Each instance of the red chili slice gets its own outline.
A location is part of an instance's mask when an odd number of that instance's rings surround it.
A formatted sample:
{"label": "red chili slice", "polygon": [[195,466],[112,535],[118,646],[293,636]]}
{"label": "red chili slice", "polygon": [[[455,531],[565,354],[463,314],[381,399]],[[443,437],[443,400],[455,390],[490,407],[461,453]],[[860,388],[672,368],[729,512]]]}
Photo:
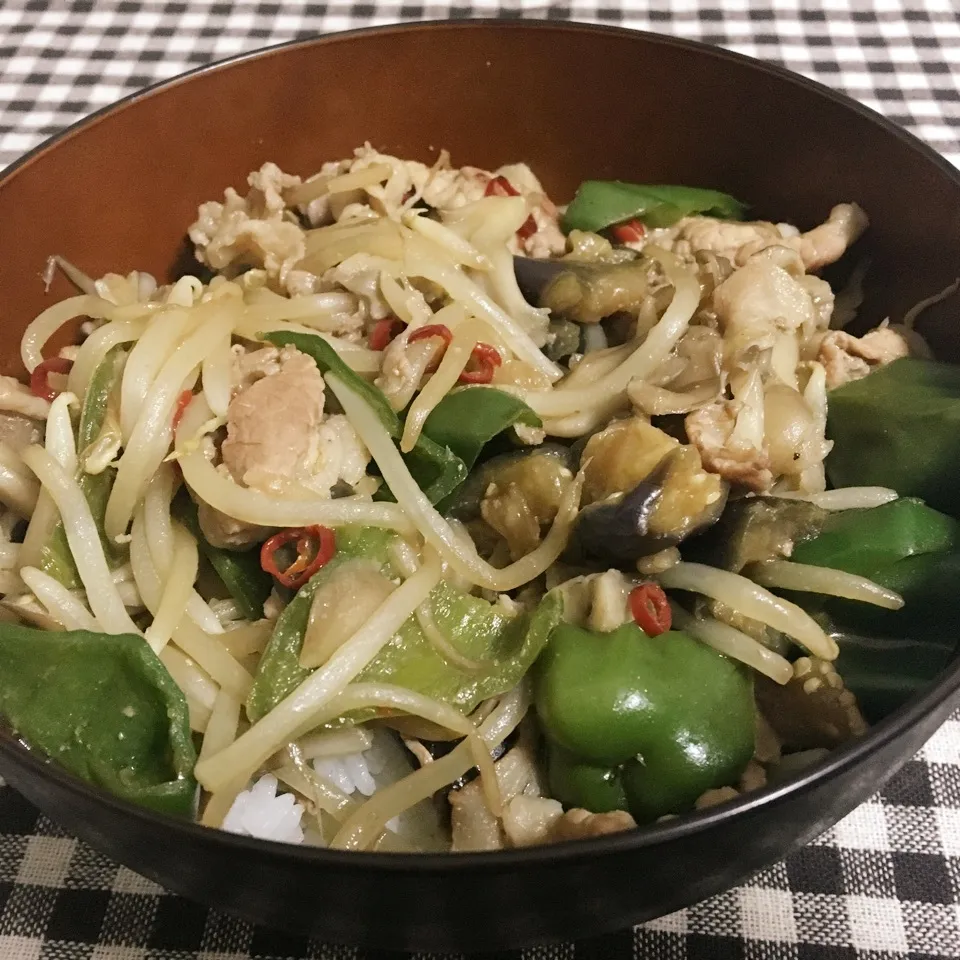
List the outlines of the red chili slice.
{"label": "red chili slice", "polygon": [[526,240],[537,232],[538,229],[537,224],[532,214],[531,214],[516,232],[517,237],[522,241]]}
{"label": "red chili slice", "polygon": [[444,342],[443,347],[428,367],[426,372],[433,372],[439,366],[440,358],[453,339],[453,335],[449,328],[443,324],[429,324],[416,329],[408,336],[408,343],[433,337],[440,337]]}
{"label": "red chili slice", "polygon": [[173,411],[171,421],[172,432],[176,433],[183,416],[186,410],[193,398],[193,394],[191,390],[184,390],[179,396]]}
{"label": "red chili slice", "polygon": [[498,351],[489,344],[477,343],[473,349],[468,364],[474,363],[475,369],[465,369],[460,375],[458,382],[468,384],[486,384],[491,382],[496,367],[502,366],[502,358]]}
{"label": "red chili slice", "polygon": [[404,326],[402,322],[395,317],[391,316],[380,320],[373,327],[368,337],[368,344],[370,349],[379,351],[384,349],[402,330]]}
{"label": "red chili slice", "polygon": [[611,228],[611,232],[614,238],[621,243],[630,243],[639,241],[643,239],[646,233],[645,226],[638,220],[634,219],[615,226]]}
{"label": "red chili slice", "polygon": [[453,338],[453,334],[447,326],[443,324],[428,324],[413,330],[408,338],[408,343],[432,337],[440,337],[445,341],[445,345],[449,345]]}
{"label": "red chili slice", "polygon": [[505,176],[500,175],[492,178],[487,184],[485,191],[485,197],[494,196],[519,196],[520,193]]}
{"label": "red chili slice", "polygon": [[[260,555],[262,569],[273,577],[283,586],[293,589],[298,589],[302,586],[333,557],[336,547],[334,530],[323,526],[313,525],[307,527],[289,528],[278,533],[263,543]],[[282,570],[276,564],[276,554],[279,549],[292,542],[296,544],[297,558],[291,565]]]}
{"label": "red chili slice", "polygon": [[68,374],[73,365],[73,361],[63,358],[55,357],[43,361],[35,367],[31,374],[30,383],[31,391],[37,396],[51,402],[61,393],[49,384],[49,374]]}
{"label": "red chili slice", "polygon": [[668,600],[662,588],[654,583],[648,582],[639,585],[630,592],[629,599],[630,609],[635,621],[648,636],[654,637],[670,630],[672,623],[672,615]]}

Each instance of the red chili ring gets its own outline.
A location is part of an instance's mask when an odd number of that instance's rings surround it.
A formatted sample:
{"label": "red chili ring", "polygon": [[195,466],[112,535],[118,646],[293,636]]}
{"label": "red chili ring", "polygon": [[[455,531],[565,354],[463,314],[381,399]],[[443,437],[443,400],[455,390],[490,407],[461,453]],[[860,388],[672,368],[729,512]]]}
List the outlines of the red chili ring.
{"label": "red chili ring", "polygon": [[494,196],[519,196],[520,192],[511,183],[505,176],[500,175],[492,178],[488,181],[485,191],[485,197]]}
{"label": "red chili ring", "polygon": [[491,382],[495,369],[502,365],[502,358],[499,352],[489,344],[483,343],[477,343],[473,349],[468,363],[476,363],[476,368],[472,370],[466,369],[461,373],[458,382],[468,384],[486,384]]}
{"label": "red chili ring", "polygon": [[650,637],[654,637],[670,630],[672,623],[672,615],[668,600],[662,588],[657,583],[647,582],[634,588],[629,595],[630,610],[637,625]]}
{"label": "red chili ring", "polygon": [[379,351],[384,349],[402,330],[404,326],[402,322],[393,316],[378,320],[368,336],[368,344],[370,349]]}
{"label": "red chili ring", "polygon": [[55,357],[43,361],[35,367],[31,374],[30,381],[30,389],[37,396],[51,402],[58,396],[61,391],[54,389],[49,383],[49,377],[50,373],[67,374],[71,369],[74,362],[65,358]]}
{"label": "red chili ring", "polygon": [[625,244],[642,240],[646,234],[646,228],[640,221],[636,219],[631,220],[617,225],[611,228],[611,233],[618,242]]}
{"label": "red chili ring", "polygon": [[408,336],[408,343],[439,336],[444,342],[442,348],[424,372],[434,372],[439,365],[441,357],[453,339],[453,334],[445,324],[430,324],[416,329]]}
{"label": "red chili ring", "polygon": [[537,224],[532,214],[531,214],[516,232],[517,237],[522,241],[527,240],[537,232],[538,228]]}
{"label": "red chili ring", "polygon": [[[307,527],[289,528],[276,534],[263,543],[260,554],[261,568],[276,579],[281,585],[293,589],[298,589],[302,586],[333,557],[336,549],[335,531],[323,526],[313,525]],[[291,542],[296,542],[297,558],[287,569],[280,570],[276,563],[276,554],[279,549]],[[311,548],[314,544],[316,549],[311,559]]]}

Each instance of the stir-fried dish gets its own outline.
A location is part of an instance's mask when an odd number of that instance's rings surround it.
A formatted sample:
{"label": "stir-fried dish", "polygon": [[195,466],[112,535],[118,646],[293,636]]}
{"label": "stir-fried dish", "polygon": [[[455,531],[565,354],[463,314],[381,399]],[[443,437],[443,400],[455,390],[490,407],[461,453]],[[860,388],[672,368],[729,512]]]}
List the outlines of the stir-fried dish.
{"label": "stir-fried dish", "polygon": [[934,362],[913,321],[928,302],[861,335],[852,334],[866,269],[854,251],[841,290],[821,278],[869,226],[856,203],[840,203],[813,229],[746,219],[742,202],[709,189],[589,181],[560,209],[523,163],[487,170],[407,161],[364,147],[304,181],[268,163],[248,178],[248,190],[202,204],[189,232],[198,263],[194,273],[162,287],[144,272],[90,279],[77,264],[51,259],[81,291],[33,320],[21,341],[29,382],[0,381],[0,714],[27,746],[122,798],[240,834],[356,850],[486,850],[597,836],[699,810],[786,778],[815,763],[928,684],[951,656],[958,568],[960,371]]}

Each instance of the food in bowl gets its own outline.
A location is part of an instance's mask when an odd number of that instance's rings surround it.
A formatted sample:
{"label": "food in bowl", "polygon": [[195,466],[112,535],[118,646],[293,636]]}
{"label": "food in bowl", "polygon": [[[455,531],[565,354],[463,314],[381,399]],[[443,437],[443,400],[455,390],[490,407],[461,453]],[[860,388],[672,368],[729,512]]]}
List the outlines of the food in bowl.
{"label": "food in bowl", "polygon": [[[357,850],[484,850],[600,835],[687,813],[790,776],[856,736],[934,677],[952,653],[938,629],[957,559],[956,503],[946,453],[960,376],[934,361],[913,323],[924,305],[859,337],[851,333],[865,273],[859,262],[839,290],[818,275],[853,247],[868,221],[856,203],[841,203],[813,230],[748,220],[738,199],[712,190],[587,181],[563,210],[549,200],[530,167],[454,168],[445,152],[430,167],[365,147],[304,181],[269,163],[250,175],[247,192],[204,203],[189,230],[199,269],[163,288],[144,273],[90,279],[74,264],[52,259],[81,290],[31,323],[21,347],[31,386],[4,381],[0,485],[4,567],[0,712],[28,745],[123,798],[241,834]],[[45,358],[50,338],[81,317],[82,338]]]}

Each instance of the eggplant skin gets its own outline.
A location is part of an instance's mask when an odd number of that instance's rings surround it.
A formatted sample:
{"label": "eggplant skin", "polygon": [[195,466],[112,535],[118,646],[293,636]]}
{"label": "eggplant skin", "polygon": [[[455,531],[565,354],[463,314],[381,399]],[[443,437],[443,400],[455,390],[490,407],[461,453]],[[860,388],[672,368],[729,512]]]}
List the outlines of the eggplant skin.
{"label": "eggplant skin", "polygon": [[568,260],[536,260],[515,256],[514,265],[518,284],[526,299],[534,305],[550,309],[552,318],[583,324],[595,324],[607,317],[623,312],[636,316],[651,290],[651,261],[644,259],[619,259],[615,262],[586,263]]}
{"label": "eggplant skin", "polygon": [[692,445],[683,445],[639,416],[617,421],[592,437],[583,450],[582,465],[585,477],[584,506],[575,524],[568,556],[582,562],[596,561],[624,565],[676,545],[688,537],[709,527],[720,518],[726,503],[729,485],[720,477],[703,469],[699,453]]}
{"label": "eggplant skin", "polygon": [[789,556],[794,544],[820,534],[828,513],[814,504],[804,501],[759,496],[739,499],[730,504],[719,523],[707,534],[697,540],[687,559],[708,564],[739,573],[749,564]]}
{"label": "eggplant skin", "polygon": [[447,507],[447,516],[466,522],[476,519],[481,513],[481,504],[491,486],[518,486],[543,523],[551,523],[562,493],[563,481],[568,480],[576,470],[575,458],[568,447],[554,443],[545,443],[538,446],[498,455],[475,468]]}
{"label": "eggplant skin", "polygon": [[663,492],[661,485],[644,481],[620,499],[597,502],[584,508],[578,516],[568,549],[571,559],[586,560],[595,559],[622,565],[673,545],[679,541],[650,534],[649,523]]}

